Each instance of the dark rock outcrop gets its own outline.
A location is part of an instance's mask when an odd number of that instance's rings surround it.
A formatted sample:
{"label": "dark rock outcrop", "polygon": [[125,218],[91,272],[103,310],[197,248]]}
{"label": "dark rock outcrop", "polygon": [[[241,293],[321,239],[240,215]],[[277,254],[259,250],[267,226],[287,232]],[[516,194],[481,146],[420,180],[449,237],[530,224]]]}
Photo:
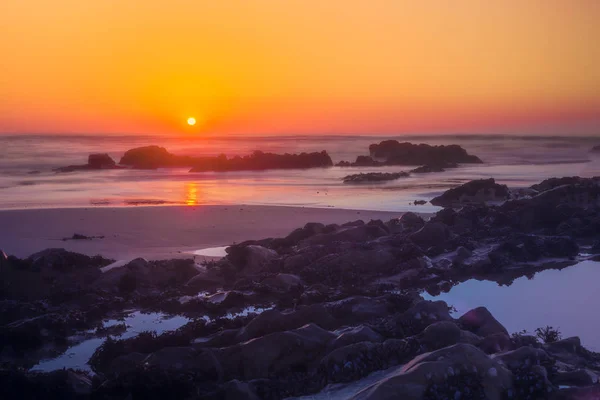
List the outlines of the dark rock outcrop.
{"label": "dark rock outcrop", "polygon": [[481,204],[486,202],[503,201],[509,199],[510,193],[506,185],[497,184],[493,178],[488,179],[478,180],[471,181],[460,186],[449,190],[443,194],[430,200],[431,204],[444,207],[450,207],[468,204]]}
{"label": "dark rock outcrop", "polygon": [[178,156],[168,152],[165,148],[157,146],[147,146],[128,150],[120,160],[120,164],[142,169],[148,169],[182,167],[191,168],[190,172],[213,172],[252,170],[283,169],[300,169],[324,167],[328,167],[333,165],[332,161],[326,151],[309,153],[291,154],[281,154],[265,153],[261,151],[255,151],[250,155],[242,157],[238,156],[230,158],[224,155],[213,157]]}
{"label": "dark rock outcrop", "polygon": [[397,173],[363,173],[348,175],[342,178],[344,183],[363,183],[378,182],[394,180],[409,176],[409,174],[405,172],[399,172]]}
{"label": "dark rock outcrop", "polygon": [[473,155],[469,155],[465,149],[458,145],[438,146],[433,146],[425,144],[414,144],[407,142],[400,143],[396,140],[387,140],[379,143],[370,145],[369,150],[372,157],[386,160],[386,164],[391,165],[416,165],[431,164],[435,165],[461,163],[482,163],[481,159]]}
{"label": "dark rock outcrop", "polygon": [[57,168],[53,171],[60,172],[88,171],[92,170],[113,169],[119,169],[124,167],[117,166],[114,160],[107,154],[103,153],[104,154],[90,154],[88,157],[88,163],[84,165],[72,165],[64,167]]}

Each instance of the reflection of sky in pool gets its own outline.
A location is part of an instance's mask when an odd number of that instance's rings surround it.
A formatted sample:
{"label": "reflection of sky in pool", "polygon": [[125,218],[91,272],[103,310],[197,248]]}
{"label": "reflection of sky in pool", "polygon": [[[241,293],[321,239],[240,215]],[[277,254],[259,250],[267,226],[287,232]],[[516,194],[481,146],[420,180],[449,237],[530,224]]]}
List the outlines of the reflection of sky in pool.
{"label": "reflection of sky in pool", "polygon": [[[103,327],[110,327],[118,324],[125,323],[127,327],[127,331],[118,337],[121,339],[125,339],[133,337],[144,331],[154,331],[158,334],[168,331],[176,330],[191,320],[183,316],[173,316],[169,317],[161,313],[142,313],[137,311],[128,315],[124,320],[108,320],[104,322]],[[47,360],[43,360],[32,368],[32,370],[39,371],[51,371],[64,368],[70,368],[90,371],[90,367],[87,363],[97,348],[104,342],[105,338],[91,338],[71,347],[63,354],[55,358]],[[237,317],[244,316],[254,313],[259,314],[273,307],[259,307],[249,306],[238,312],[232,313],[227,313],[223,318],[233,319]],[[210,317],[204,316],[203,319],[207,322],[211,321]]]}
{"label": "reflection of sky in pool", "polygon": [[[118,320],[106,320],[103,326],[108,327],[123,323],[127,324],[127,331],[118,338],[124,339],[133,337],[144,331],[154,331],[158,334],[168,331],[175,330],[189,322],[188,318],[181,316],[168,317],[161,313],[150,313],[146,314],[136,311],[125,317],[124,321]],[[32,370],[43,371],[50,371],[65,368],[71,368],[85,370],[89,370],[88,361],[98,347],[104,342],[105,338],[94,338],[89,339],[69,348],[66,352],[56,358],[42,361],[32,368]]]}
{"label": "reflection of sky in pool", "polygon": [[456,286],[449,292],[433,297],[424,292],[424,297],[429,300],[443,300],[457,309],[456,318],[471,309],[480,306],[486,306],[497,320],[501,322],[511,333],[525,329],[531,333],[538,327],[549,325],[559,329],[564,337],[579,336],[584,346],[593,351],[600,351],[600,324],[598,284],[600,283],[600,262],[584,261],[574,266],[559,270],[547,270],[537,273],[531,281],[525,277],[517,278],[511,286],[499,286],[496,282],[469,280]]}

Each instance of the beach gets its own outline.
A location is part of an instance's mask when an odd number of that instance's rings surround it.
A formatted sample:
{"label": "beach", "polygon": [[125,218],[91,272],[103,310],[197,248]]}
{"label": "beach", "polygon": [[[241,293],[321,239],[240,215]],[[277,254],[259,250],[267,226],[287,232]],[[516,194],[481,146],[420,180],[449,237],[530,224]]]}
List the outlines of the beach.
{"label": "beach", "polygon": [[[88,255],[100,255],[117,260],[137,258],[159,259],[191,257],[191,252],[202,248],[223,246],[248,240],[285,236],[295,229],[309,222],[332,223],[340,224],[360,219],[366,222],[372,219],[386,220],[401,216],[396,212],[367,211],[319,208],[238,205],[232,206],[208,205],[204,206],[160,206],[42,209],[0,211],[0,224],[3,228],[0,237],[0,246],[5,253],[22,258],[47,248],[61,248]],[[105,237],[88,240],[62,240],[75,234]]]}

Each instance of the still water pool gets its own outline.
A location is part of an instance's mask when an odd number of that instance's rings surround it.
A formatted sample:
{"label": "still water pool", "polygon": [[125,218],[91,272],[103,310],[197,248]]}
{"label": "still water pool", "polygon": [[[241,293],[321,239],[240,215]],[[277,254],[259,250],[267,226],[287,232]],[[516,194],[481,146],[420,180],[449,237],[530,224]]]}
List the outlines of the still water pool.
{"label": "still water pool", "polygon": [[600,351],[600,293],[598,289],[600,281],[600,262],[585,261],[561,270],[545,270],[534,275],[532,279],[525,277],[518,278],[509,286],[501,286],[495,282],[472,279],[459,284],[446,293],[434,297],[424,293],[424,297],[429,300],[442,300],[456,308],[455,318],[472,309],[481,306],[487,307],[494,317],[504,325],[511,334],[524,329],[531,333],[537,328],[548,325],[558,328],[564,337],[579,336],[584,346],[593,351]]}

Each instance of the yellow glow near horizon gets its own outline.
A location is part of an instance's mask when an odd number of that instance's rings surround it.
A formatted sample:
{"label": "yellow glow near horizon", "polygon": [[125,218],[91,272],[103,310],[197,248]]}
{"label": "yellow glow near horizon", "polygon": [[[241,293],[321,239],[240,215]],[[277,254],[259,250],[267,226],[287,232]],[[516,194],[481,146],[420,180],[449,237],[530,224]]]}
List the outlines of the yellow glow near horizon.
{"label": "yellow glow near horizon", "polygon": [[194,126],[196,123],[197,122],[195,118],[193,117],[189,117],[187,120],[187,124],[190,126]]}
{"label": "yellow glow near horizon", "polygon": [[184,133],[188,126],[183,123],[190,114],[198,118],[194,130],[204,134],[369,133],[455,133],[511,131],[553,133],[600,132],[600,0],[420,0],[224,0],[220,1],[164,0],[1,0],[0,9],[0,47],[0,132]]}

